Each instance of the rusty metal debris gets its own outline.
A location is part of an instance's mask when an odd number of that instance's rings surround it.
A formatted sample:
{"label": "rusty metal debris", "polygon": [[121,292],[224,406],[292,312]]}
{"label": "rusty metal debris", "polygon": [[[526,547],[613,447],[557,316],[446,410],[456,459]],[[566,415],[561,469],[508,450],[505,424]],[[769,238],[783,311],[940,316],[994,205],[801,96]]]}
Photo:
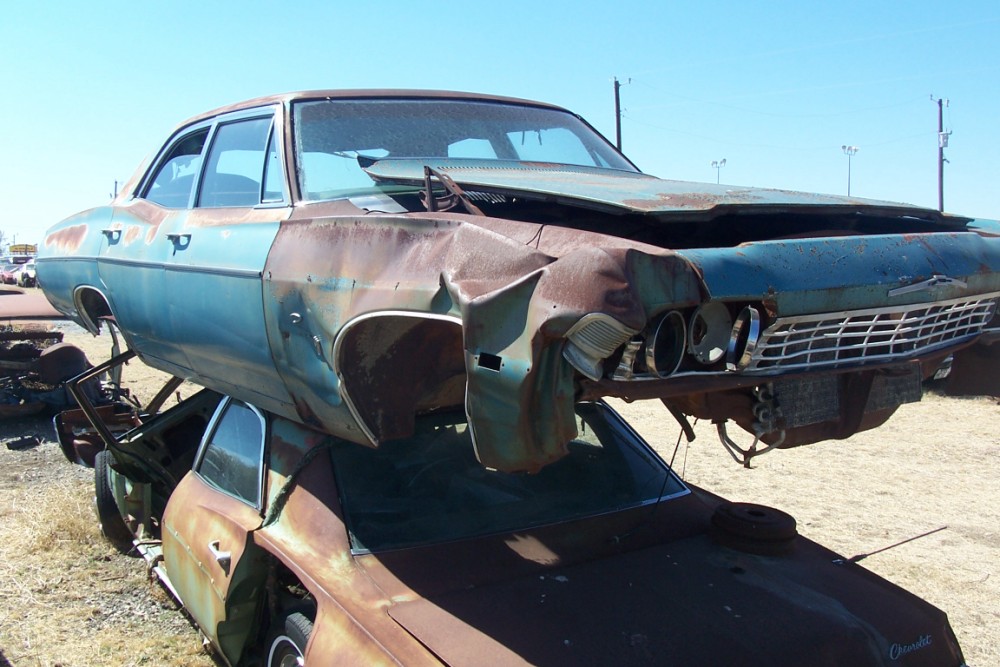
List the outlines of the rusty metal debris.
{"label": "rusty metal debris", "polygon": [[17,451],[33,448],[39,445],[41,441],[37,436],[26,436],[10,440],[5,443],[7,448],[7,449]]}
{"label": "rusty metal debris", "polygon": [[[0,330],[0,418],[22,417],[65,408],[69,402],[60,382],[80,372],[74,365],[82,354],[77,348],[61,343],[63,333],[35,326],[8,326]],[[65,364],[69,370],[64,377],[59,369]]]}

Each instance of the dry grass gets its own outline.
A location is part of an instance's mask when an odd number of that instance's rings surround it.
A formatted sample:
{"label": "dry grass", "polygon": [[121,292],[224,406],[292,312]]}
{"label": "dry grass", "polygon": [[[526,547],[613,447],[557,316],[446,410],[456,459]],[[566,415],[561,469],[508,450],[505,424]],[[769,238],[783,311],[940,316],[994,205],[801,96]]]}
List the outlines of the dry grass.
{"label": "dry grass", "polygon": [[0,451],[5,480],[0,499],[0,652],[15,666],[208,665],[215,664],[203,651],[196,632],[158,586],[148,581],[143,560],[119,555],[100,536],[91,506],[93,490],[91,472],[67,463],[52,442],[28,452]]}
{"label": "dry grass", "polygon": [[[697,426],[698,440],[680,451],[675,467],[690,481],[731,499],[759,502],[784,509],[797,517],[801,533],[847,556],[870,551],[945,524],[948,530],[868,558],[863,565],[947,611],[971,666],[1000,665],[1000,571],[1000,419],[1000,407],[995,400],[959,400],[930,396],[918,404],[904,406],[886,426],[849,439],[769,454],[759,459],[754,470],[742,470],[727,456],[706,424]],[[209,666],[216,664],[204,653],[197,635],[159,586],[148,581],[143,561],[118,555],[99,535],[91,506],[92,472],[67,463],[51,440],[32,450],[13,452],[0,445],[0,667],[6,658],[15,667],[125,665]],[[676,441],[678,427],[656,402],[623,406],[623,413],[668,459]],[[129,388],[146,400],[158,389],[160,379],[134,361],[125,372]],[[0,442],[24,435],[38,435],[50,440],[50,425],[43,419],[0,424]],[[107,340],[77,334],[66,339],[84,348],[93,363],[106,357]]]}

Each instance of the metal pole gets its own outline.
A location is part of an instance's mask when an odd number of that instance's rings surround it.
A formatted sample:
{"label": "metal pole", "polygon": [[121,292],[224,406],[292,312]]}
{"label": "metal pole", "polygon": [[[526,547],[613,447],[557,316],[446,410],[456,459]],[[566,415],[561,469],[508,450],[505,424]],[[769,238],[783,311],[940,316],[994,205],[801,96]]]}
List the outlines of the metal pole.
{"label": "metal pole", "polygon": [[622,149],[621,122],[620,88],[621,84],[615,76],[614,81],[615,116],[616,120],[616,146],[619,151]]}
{"label": "metal pole", "polygon": [[944,157],[943,112],[943,101],[940,97],[937,101],[938,109],[938,141],[939,145],[938,158],[938,184],[939,204],[938,209],[943,212],[944,206],[944,196],[943,192],[944,184]]}
{"label": "metal pole", "polygon": [[848,198],[851,194],[851,159],[852,157],[850,153],[848,155],[848,173],[847,192]]}
{"label": "metal pole", "polygon": [[847,192],[847,196],[851,196],[851,161],[853,156],[857,153],[859,149],[857,146],[849,145],[842,145],[842,150],[848,158],[848,171]]}
{"label": "metal pole", "polygon": [[712,166],[717,172],[717,184],[721,183],[720,182],[720,178],[721,168],[726,165],[726,159],[724,158],[719,161],[713,161]]}

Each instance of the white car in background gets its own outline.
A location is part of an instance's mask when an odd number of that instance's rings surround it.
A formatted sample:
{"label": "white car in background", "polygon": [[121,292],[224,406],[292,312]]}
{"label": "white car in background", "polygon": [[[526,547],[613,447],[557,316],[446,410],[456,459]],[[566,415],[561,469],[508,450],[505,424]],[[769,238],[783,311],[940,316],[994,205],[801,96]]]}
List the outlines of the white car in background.
{"label": "white car in background", "polygon": [[36,266],[34,262],[28,262],[22,266],[17,280],[18,284],[22,287],[34,287],[36,284]]}

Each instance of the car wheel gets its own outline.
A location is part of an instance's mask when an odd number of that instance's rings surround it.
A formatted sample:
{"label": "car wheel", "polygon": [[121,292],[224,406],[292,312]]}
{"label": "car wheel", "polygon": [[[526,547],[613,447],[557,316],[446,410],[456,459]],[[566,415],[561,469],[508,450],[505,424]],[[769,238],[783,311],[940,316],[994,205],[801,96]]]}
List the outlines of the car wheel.
{"label": "car wheel", "polygon": [[94,461],[95,483],[95,496],[94,500],[95,508],[99,521],[100,532],[120,553],[127,554],[133,550],[133,535],[122,517],[114,496],[111,464],[113,460],[113,454],[105,449],[96,454]]}
{"label": "car wheel", "polygon": [[293,667],[304,664],[304,655],[306,646],[313,627],[313,622],[304,614],[300,612],[293,612],[278,620],[275,624],[276,631],[272,633],[272,637],[269,643],[268,653],[266,667]]}

